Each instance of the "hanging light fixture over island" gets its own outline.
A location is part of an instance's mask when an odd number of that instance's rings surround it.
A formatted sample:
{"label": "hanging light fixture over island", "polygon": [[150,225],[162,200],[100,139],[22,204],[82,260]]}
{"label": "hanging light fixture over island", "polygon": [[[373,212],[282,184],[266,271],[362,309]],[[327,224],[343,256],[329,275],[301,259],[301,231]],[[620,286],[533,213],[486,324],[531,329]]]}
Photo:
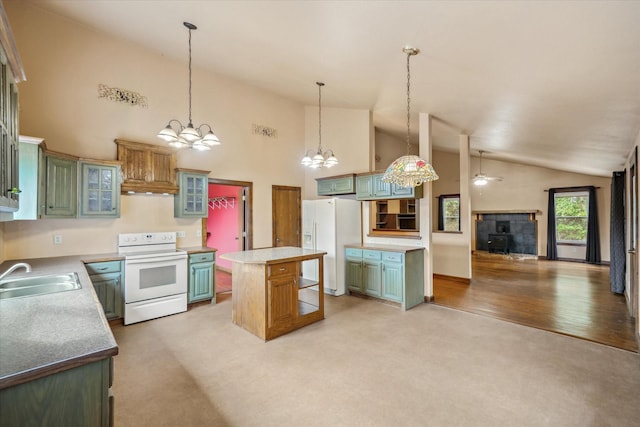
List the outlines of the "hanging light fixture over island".
{"label": "hanging light fixture over island", "polygon": [[407,146],[407,154],[395,160],[386,170],[383,176],[382,180],[403,187],[415,187],[425,182],[433,181],[439,178],[433,167],[427,162],[418,156],[410,154],[410,57],[419,53],[419,49],[406,46],[402,51],[407,54],[407,134],[406,138]]}
{"label": "hanging light fixture over island", "polygon": [[[182,23],[189,31],[189,121],[186,127],[179,120],[171,119],[166,126],[158,133],[158,137],[168,142],[169,145],[176,148],[182,148],[186,147],[202,151],[210,150],[212,146],[222,144],[213,131],[209,124],[203,124],[195,128],[192,123],[192,87],[191,76],[192,72],[191,49],[191,31],[198,29],[194,24],[187,22]],[[177,130],[172,126],[177,123]],[[206,129],[209,129],[205,134]]]}
{"label": "hanging light fixture over island", "polygon": [[320,168],[322,167],[329,168],[338,164],[338,160],[331,149],[323,152],[322,143],[322,131],[321,126],[322,122],[321,109],[321,89],[325,84],[321,82],[315,82],[318,86],[319,96],[319,105],[318,109],[319,117],[319,144],[317,150],[314,155],[312,150],[307,151],[301,162],[302,165],[312,168]]}

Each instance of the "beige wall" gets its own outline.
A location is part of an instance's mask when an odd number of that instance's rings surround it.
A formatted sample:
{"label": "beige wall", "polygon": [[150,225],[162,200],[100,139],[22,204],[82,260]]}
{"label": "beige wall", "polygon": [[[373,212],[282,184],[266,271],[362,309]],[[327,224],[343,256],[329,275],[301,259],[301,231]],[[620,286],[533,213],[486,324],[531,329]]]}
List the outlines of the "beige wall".
{"label": "beige wall", "polygon": [[[303,199],[318,199],[316,178],[340,175],[350,173],[365,172],[369,170],[370,114],[368,110],[359,110],[322,107],[322,146],[325,151],[331,148],[338,159],[339,165],[326,169],[313,169],[301,166],[299,163],[305,153],[305,147],[297,152],[297,167],[305,172],[305,190],[303,194]],[[305,130],[306,150],[317,151],[319,139],[318,130],[318,108],[309,106],[305,108]]]}
{"label": "beige wall", "polygon": [[[43,137],[49,149],[96,159],[116,159],[116,146],[112,140],[119,138],[154,144],[163,144],[155,135],[171,117],[185,122],[188,112],[186,62],[173,60],[60,18],[30,5],[20,6],[11,3],[7,11],[28,79],[20,85],[21,107],[21,134]],[[306,107],[264,91],[194,68],[193,73],[193,118],[195,124],[209,122],[224,144],[206,153],[183,151],[178,153],[178,166],[212,171],[209,177],[253,182],[254,226],[254,247],[271,246],[271,185],[300,186],[306,198],[316,198],[316,177],[369,170],[369,146],[371,138],[370,111],[323,108],[323,146],[334,150],[340,162],[336,167],[319,171],[306,169],[299,163],[306,149],[316,148],[318,143],[317,107]],[[112,220],[65,219],[30,221],[16,221],[0,226],[3,232],[2,259],[26,258],[73,254],[115,252],[118,233],[153,231],[186,231],[186,237],[177,239],[180,246],[199,245],[200,220],[173,218],[173,198],[164,196],[122,195],[121,218]],[[148,98],[148,108],[134,107],[97,98],[99,83],[139,92]],[[268,138],[252,134],[252,123],[277,128],[278,138]],[[63,236],[63,245],[53,245],[54,233]]]}
{"label": "beige wall", "polygon": [[[116,159],[115,137],[156,144],[163,143],[154,136],[170,118],[187,119],[188,109],[187,97],[186,62],[171,60],[118,39],[114,39],[26,4],[8,2],[7,12],[27,75],[27,81],[20,84],[22,134],[43,137],[49,149],[97,159]],[[206,153],[187,151],[178,153],[178,166],[212,171],[209,177],[248,181],[254,184],[254,246],[271,245],[271,185],[304,186],[304,173],[299,164],[305,142],[303,106],[261,90],[194,68],[193,73],[193,114],[195,123],[210,122],[224,144]],[[201,242],[196,236],[200,220],[173,219],[173,198],[134,195],[122,197],[122,218],[115,220],[72,220],[16,221],[3,225],[3,258],[8,259],[83,253],[115,252],[117,234],[122,232],[180,230],[188,234],[179,244],[192,245]],[[99,83],[136,91],[147,97],[149,108],[134,107],[97,98]],[[253,123],[278,129],[276,140],[251,134]],[[62,234],[64,244],[53,247],[52,234]]]}
{"label": "beige wall", "polygon": [[[375,165],[374,170],[380,170],[384,171],[394,160],[401,156],[406,154],[406,140],[395,137],[379,130],[380,129],[375,129]],[[412,147],[412,154],[418,154],[418,147],[414,144]]]}
{"label": "beige wall", "polygon": [[437,223],[438,207],[438,196],[448,194],[460,194],[460,157],[458,153],[433,150],[433,165],[440,178],[432,183],[433,196],[432,205],[433,203],[432,216],[432,230],[437,233],[438,221]]}

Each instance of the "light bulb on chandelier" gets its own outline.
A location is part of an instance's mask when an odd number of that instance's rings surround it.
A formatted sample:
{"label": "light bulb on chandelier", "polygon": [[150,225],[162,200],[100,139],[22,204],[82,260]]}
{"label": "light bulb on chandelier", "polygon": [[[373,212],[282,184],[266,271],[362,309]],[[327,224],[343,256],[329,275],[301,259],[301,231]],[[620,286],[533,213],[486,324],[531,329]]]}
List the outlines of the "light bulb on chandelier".
{"label": "light bulb on chandelier", "polygon": [[317,150],[308,150],[301,161],[302,165],[315,169],[324,167],[329,168],[338,164],[338,159],[330,148],[329,150],[323,151],[322,144],[322,130],[321,126],[322,122],[321,117],[321,89],[324,83],[320,82],[315,82],[318,86],[319,96],[319,106],[318,110],[319,116],[319,144]]}
{"label": "light bulb on chandelier", "polygon": [[[167,142],[171,146],[177,148],[184,148],[186,147],[201,151],[210,150],[212,146],[221,144],[220,140],[213,132],[211,126],[207,124],[203,124],[195,128],[192,123],[192,87],[191,76],[192,72],[191,57],[191,31],[198,29],[195,25],[188,22],[183,22],[183,24],[189,31],[189,121],[186,127],[179,120],[171,119],[166,126],[156,135],[160,138]],[[172,126],[177,123],[176,129]]]}

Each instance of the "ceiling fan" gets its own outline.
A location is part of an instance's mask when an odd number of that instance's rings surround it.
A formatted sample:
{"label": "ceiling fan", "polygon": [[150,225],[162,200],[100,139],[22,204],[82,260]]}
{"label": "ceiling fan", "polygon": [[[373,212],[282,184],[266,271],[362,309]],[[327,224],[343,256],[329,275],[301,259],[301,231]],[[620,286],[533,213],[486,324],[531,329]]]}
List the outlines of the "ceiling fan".
{"label": "ceiling fan", "polygon": [[479,156],[480,154],[479,163],[479,173],[475,174],[472,180],[473,184],[478,186],[482,186],[486,185],[490,181],[502,181],[503,179],[502,177],[494,176],[489,176],[485,173],[482,172],[482,156],[484,152],[483,150],[479,150]]}

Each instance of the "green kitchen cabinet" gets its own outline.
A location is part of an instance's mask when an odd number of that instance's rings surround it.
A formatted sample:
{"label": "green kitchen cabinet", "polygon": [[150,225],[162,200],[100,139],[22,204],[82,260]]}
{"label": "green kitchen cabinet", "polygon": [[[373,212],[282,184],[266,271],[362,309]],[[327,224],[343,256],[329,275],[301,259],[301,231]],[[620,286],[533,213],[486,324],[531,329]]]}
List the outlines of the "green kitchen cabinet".
{"label": "green kitchen cabinet", "polygon": [[399,303],[405,310],[424,302],[424,249],[405,249],[396,251],[390,250],[381,250],[366,246],[350,247],[345,247],[346,269],[346,284],[350,292],[363,293],[370,296]]}
{"label": "green kitchen cabinet", "polygon": [[347,248],[345,254],[346,288],[350,291],[352,290],[364,294],[362,270],[363,270],[362,253],[362,249]]}
{"label": "green kitchen cabinet", "polygon": [[13,220],[35,220],[39,218],[39,214],[38,197],[40,185],[39,173],[40,169],[42,152],[41,146],[43,139],[34,137],[20,136],[19,145],[20,149],[19,162],[19,187],[21,192],[19,195],[19,210],[13,213]]}
{"label": "green kitchen cabinet", "polygon": [[382,296],[382,280],[381,275],[382,269],[381,254],[379,251],[363,250],[363,280],[364,290],[367,295],[378,297]]}
{"label": "green kitchen cabinet", "polygon": [[0,192],[0,219],[4,218],[6,213],[16,212],[19,207],[19,130],[18,121],[19,115],[18,88],[15,76],[11,73],[11,67],[6,56],[5,48],[9,49],[9,46],[0,46],[0,147]]}
{"label": "green kitchen cabinet", "polygon": [[190,303],[210,299],[212,304],[216,303],[215,292],[215,252],[204,252],[189,254],[189,283],[188,302]]}
{"label": "green kitchen cabinet", "polygon": [[107,319],[115,319],[123,317],[124,301],[124,261],[104,261],[84,264],[99,300],[103,307]]}
{"label": "green kitchen cabinet", "polygon": [[23,427],[58,426],[81,426],[104,427],[113,426],[114,399],[111,390],[113,370],[112,358],[108,357],[94,362],[82,365],[30,381],[0,390],[0,427],[19,426]]}
{"label": "green kitchen cabinet", "polygon": [[76,217],[77,211],[77,160],[70,156],[54,154],[45,151],[44,160],[44,189],[42,193],[42,200],[41,213],[42,217],[57,218],[71,218]]}
{"label": "green kitchen cabinet", "polygon": [[174,217],[187,218],[208,217],[208,171],[200,171],[184,169],[176,169],[179,188],[178,193],[174,195]]}
{"label": "green kitchen cabinet", "polygon": [[383,298],[401,303],[403,301],[404,281],[404,255],[400,253],[390,252],[382,252],[382,280]]}
{"label": "green kitchen cabinet", "polygon": [[322,178],[317,178],[317,196],[323,196],[346,195],[355,193],[355,174],[348,174],[346,175]]}
{"label": "green kitchen cabinet", "polygon": [[120,180],[121,170],[120,165],[106,162],[91,162],[81,161],[79,173],[80,185],[80,217],[105,217],[118,218],[120,215],[120,189],[121,185]]}
{"label": "green kitchen cabinet", "polygon": [[383,173],[369,173],[356,176],[356,199],[360,201],[386,199],[398,199],[423,198],[423,186],[414,187],[403,187],[382,181]]}

